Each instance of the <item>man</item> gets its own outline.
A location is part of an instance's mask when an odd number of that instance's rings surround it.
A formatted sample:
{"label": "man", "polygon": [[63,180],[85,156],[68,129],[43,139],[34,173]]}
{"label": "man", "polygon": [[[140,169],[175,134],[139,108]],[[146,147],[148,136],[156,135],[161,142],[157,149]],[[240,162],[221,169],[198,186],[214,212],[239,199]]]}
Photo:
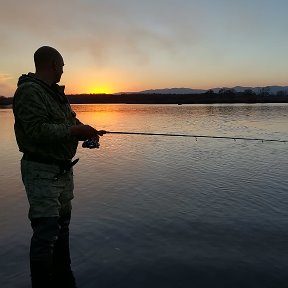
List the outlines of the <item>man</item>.
{"label": "man", "polygon": [[45,287],[77,287],[70,267],[69,236],[69,226],[71,215],[71,201],[73,197],[73,179],[72,166],[76,163],[72,159],[75,155],[79,140],[93,139],[98,141],[102,131],[98,131],[88,125],[84,125],[76,118],[76,114],[72,111],[64,92],[64,86],[57,85],[63,73],[64,62],[60,53],[54,48],[47,46],[43,46],[34,53],[35,74],[29,73],[20,77],[18,83],[18,87],[14,96],[13,110],[15,119],[15,134],[19,149],[23,154],[21,161],[21,172],[30,207],[29,212],[29,217],[33,231],[30,249],[30,264],[32,284],[32,288]]}

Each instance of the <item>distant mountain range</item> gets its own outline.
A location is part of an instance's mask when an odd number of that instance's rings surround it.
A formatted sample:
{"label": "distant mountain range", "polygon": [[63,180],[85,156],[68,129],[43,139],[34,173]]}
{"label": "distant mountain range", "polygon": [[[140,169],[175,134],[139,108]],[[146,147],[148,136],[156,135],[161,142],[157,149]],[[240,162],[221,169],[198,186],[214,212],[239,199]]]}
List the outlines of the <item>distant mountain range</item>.
{"label": "distant mountain range", "polygon": [[[133,92],[131,93],[152,94],[199,94],[204,93],[210,90],[212,90],[216,93],[218,93],[221,89],[232,90],[232,89],[236,92],[243,92],[246,90],[251,90],[256,93],[258,94],[262,92],[263,91],[267,92],[270,94],[276,94],[280,91],[284,91],[288,94],[288,86],[276,86],[254,87],[247,87],[237,86],[232,88],[224,87],[220,88],[204,89],[181,88],[174,88],[154,89],[146,90],[138,92]],[[129,93],[131,92],[127,93],[125,94],[131,94]],[[119,94],[121,93],[116,93]]]}

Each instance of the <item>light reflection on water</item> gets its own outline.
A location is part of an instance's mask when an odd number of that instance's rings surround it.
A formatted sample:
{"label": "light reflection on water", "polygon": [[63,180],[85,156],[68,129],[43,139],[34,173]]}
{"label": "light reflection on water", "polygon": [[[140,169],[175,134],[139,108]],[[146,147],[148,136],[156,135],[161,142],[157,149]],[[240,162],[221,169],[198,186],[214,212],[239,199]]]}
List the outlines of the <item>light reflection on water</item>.
{"label": "light reflection on water", "polygon": [[[73,266],[80,287],[216,287],[287,287],[287,226],[288,222],[287,163],[287,144],[203,139],[144,136],[107,134],[101,138],[100,150],[79,149],[77,154],[80,159],[74,170],[75,178],[75,195],[71,228],[71,239]],[[287,120],[288,105],[273,105],[75,105],[74,108],[82,122],[110,131],[130,131],[275,138],[288,139]],[[13,118],[11,112],[0,110],[0,122],[4,133],[0,134],[1,160],[0,238],[1,248],[0,287],[27,287],[29,282],[28,257],[30,230],[27,218],[27,202],[20,178],[18,162],[20,158],[13,135]]]}

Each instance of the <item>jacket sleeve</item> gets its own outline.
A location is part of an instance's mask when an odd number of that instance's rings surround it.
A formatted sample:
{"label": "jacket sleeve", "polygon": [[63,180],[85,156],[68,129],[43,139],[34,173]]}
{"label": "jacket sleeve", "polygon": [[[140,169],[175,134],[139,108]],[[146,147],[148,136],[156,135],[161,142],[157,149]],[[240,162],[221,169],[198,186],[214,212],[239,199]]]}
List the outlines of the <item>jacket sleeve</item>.
{"label": "jacket sleeve", "polygon": [[83,123],[78,119],[75,111],[73,110],[72,109],[70,104],[69,104],[73,118],[75,119],[75,125],[83,125]]}
{"label": "jacket sleeve", "polygon": [[27,87],[20,87],[16,92],[14,98],[14,107],[13,107],[15,118],[15,125],[19,125],[25,136],[30,138],[29,139],[37,143],[49,143],[64,142],[72,138],[69,131],[69,123],[61,123],[57,124],[51,123],[51,120],[49,120],[49,114],[47,110],[46,100],[44,96],[39,89],[30,85],[29,86],[23,85]]}

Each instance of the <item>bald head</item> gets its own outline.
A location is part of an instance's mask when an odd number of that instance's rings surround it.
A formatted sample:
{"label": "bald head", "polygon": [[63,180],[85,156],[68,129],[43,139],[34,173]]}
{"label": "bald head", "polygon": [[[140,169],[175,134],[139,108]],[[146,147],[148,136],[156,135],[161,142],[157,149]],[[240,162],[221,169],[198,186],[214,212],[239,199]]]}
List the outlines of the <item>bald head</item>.
{"label": "bald head", "polygon": [[60,53],[55,49],[51,47],[47,46],[42,46],[44,47],[40,47],[34,54],[34,61],[36,69],[41,69],[46,68],[50,65],[56,61],[58,61],[63,58],[62,57]]}
{"label": "bald head", "polygon": [[41,46],[34,54],[34,60],[36,71],[36,75],[41,79],[48,83],[58,83],[60,80],[63,73],[63,68],[64,64],[63,59],[61,55],[56,49],[49,46]]}

